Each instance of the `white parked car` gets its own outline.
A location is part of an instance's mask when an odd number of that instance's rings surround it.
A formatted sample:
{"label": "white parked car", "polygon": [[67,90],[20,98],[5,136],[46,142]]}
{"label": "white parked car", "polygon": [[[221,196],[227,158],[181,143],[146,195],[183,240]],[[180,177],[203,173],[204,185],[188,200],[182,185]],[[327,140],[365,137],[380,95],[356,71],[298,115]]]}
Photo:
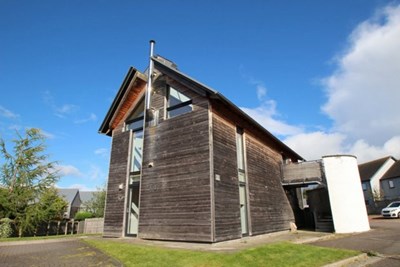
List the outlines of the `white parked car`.
{"label": "white parked car", "polygon": [[382,209],[381,214],[385,217],[391,217],[400,218],[400,201],[396,201],[391,203],[386,207],[387,208]]}

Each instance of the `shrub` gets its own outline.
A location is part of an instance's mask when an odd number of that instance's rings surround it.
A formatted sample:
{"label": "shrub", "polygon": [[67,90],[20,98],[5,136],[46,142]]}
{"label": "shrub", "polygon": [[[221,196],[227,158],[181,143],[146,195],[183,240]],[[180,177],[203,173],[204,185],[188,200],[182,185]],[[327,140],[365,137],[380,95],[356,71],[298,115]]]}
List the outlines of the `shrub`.
{"label": "shrub", "polygon": [[4,219],[0,219],[0,238],[6,238],[10,237],[13,233],[12,224],[11,226],[12,220],[8,218],[2,218]]}
{"label": "shrub", "polygon": [[95,216],[90,212],[85,211],[81,211],[76,213],[74,219],[79,221],[84,220],[88,218],[92,218]]}

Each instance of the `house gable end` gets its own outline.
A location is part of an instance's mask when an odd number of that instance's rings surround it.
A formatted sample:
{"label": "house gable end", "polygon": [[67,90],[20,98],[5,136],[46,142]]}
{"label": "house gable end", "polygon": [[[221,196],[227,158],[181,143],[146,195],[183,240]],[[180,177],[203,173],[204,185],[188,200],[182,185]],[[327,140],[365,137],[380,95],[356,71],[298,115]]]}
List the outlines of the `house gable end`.
{"label": "house gable end", "polygon": [[117,94],[98,132],[111,136],[113,130],[118,127],[121,123],[129,114],[132,110],[133,106],[141,96],[144,92],[147,81],[147,76],[133,68],[130,68]]}
{"label": "house gable end", "polygon": [[391,157],[384,157],[386,158],[382,158],[371,161],[361,164],[357,167],[359,167],[360,176],[362,181],[370,181],[378,171]]}

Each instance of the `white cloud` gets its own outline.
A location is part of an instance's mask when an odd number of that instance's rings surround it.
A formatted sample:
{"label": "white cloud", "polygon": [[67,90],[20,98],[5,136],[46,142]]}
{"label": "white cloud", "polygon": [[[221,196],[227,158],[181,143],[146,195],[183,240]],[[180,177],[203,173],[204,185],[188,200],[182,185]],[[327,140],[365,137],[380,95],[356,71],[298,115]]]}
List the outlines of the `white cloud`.
{"label": "white cloud", "polygon": [[55,166],[55,168],[56,172],[57,171],[60,176],[69,176],[82,177],[83,175],[79,170],[79,169],[74,166],[70,165],[59,165]]}
{"label": "white cloud", "polygon": [[312,160],[319,159],[323,156],[328,155],[345,153],[345,149],[343,144],[347,136],[339,133],[326,133],[318,131],[318,132],[307,133],[303,133],[291,136],[285,139],[284,142],[286,144],[303,157],[307,160]]}
{"label": "white cloud", "polygon": [[64,105],[57,107],[55,106],[53,107],[55,111],[55,115],[61,118],[63,118],[68,115],[69,115],[75,112],[79,109],[78,106],[71,104],[64,104]]}
{"label": "white cloud", "polygon": [[365,162],[370,160],[379,158],[391,155],[400,160],[400,134],[399,136],[395,136],[388,140],[381,146],[374,146],[369,144],[363,140],[359,140],[354,143],[350,149],[351,154],[357,155],[359,162]]}
{"label": "white cloud", "polygon": [[259,107],[253,108],[249,108],[241,107],[242,110],[259,123],[265,128],[273,134],[278,135],[284,136],[298,134],[302,132],[302,130],[300,127],[291,125],[283,121],[276,118],[275,103],[272,99],[267,102],[262,103]]}
{"label": "white cloud", "polygon": [[259,123],[265,128],[269,130],[273,134],[284,136],[296,134],[302,132],[302,129],[299,127],[291,125],[279,119],[279,114],[277,111],[277,105],[275,100],[268,98],[267,93],[267,88],[263,82],[255,79],[244,74],[244,78],[248,79],[250,84],[256,86],[256,91],[257,97],[260,103],[258,107],[252,108],[244,107],[240,107],[242,110]]}
{"label": "white cloud", "polygon": [[55,116],[59,117],[60,118],[64,118],[69,115],[75,113],[80,108],[76,105],[72,104],[63,104],[61,105],[57,104],[53,96],[50,91],[46,90],[43,94],[42,98],[44,103],[48,105],[53,111]]}
{"label": "white cloud", "polygon": [[354,30],[349,39],[349,48],[341,55],[337,57],[337,70],[324,80],[328,101],[322,108],[327,115],[334,120],[336,130],[347,134],[349,138],[353,140],[362,139],[369,143],[376,145],[381,145],[393,136],[400,134],[400,116],[397,116],[400,96],[400,55],[399,51],[400,43],[400,6],[389,6],[377,13],[375,17],[362,23]]}
{"label": "white cloud", "polygon": [[15,119],[19,117],[19,115],[11,111],[0,105],[0,116],[10,119]]}
{"label": "white cloud", "polygon": [[107,157],[109,156],[109,152],[108,152],[109,150],[105,148],[98,148],[100,149],[96,149],[94,152],[94,154],[98,155],[102,157]]}
{"label": "white cloud", "polygon": [[356,155],[360,163],[389,155],[400,158],[400,117],[398,116],[400,93],[400,55],[398,51],[400,46],[400,6],[389,6],[379,11],[372,19],[359,24],[350,36],[347,50],[336,57],[337,66],[333,74],[323,80],[323,84],[327,97],[327,102],[322,106],[322,110],[333,120],[334,124],[329,131],[306,132],[301,127],[288,124],[279,118],[275,101],[271,100],[266,101],[267,91],[262,82],[252,80],[252,84],[257,85],[256,92],[261,104],[256,108],[241,108],[272,133],[283,136],[285,143],[305,158],[309,160],[318,159],[325,155],[336,154],[349,154]]}
{"label": "white cloud", "polygon": [[261,82],[255,82],[257,91],[257,97],[260,101],[264,100],[267,95],[267,89],[265,85]]}
{"label": "white cloud", "polygon": [[97,189],[95,188],[88,187],[87,185],[81,184],[70,184],[72,185],[68,186],[68,188],[73,189],[79,189],[81,191],[97,191]]}
{"label": "white cloud", "polygon": [[96,180],[103,179],[107,178],[107,177],[101,168],[95,165],[91,165],[90,168],[90,169],[87,175],[91,180]]}
{"label": "white cloud", "polygon": [[19,131],[23,128],[22,126],[17,124],[15,124],[8,126],[9,131],[10,130]]}
{"label": "white cloud", "polygon": [[288,137],[283,142],[297,152],[307,160],[319,159],[323,156],[337,154],[348,154],[357,156],[358,162],[360,163],[391,155],[400,160],[400,136],[395,136],[388,140],[381,146],[375,146],[362,139],[360,139],[352,143],[348,144],[346,135],[338,133],[311,132],[313,133],[305,133]]}
{"label": "white cloud", "polygon": [[77,124],[81,124],[91,121],[95,121],[97,120],[97,116],[93,113],[91,113],[88,117],[83,119],[77,120],[76,120],[73,122]]}
{"label": "white cloud", "polygon": [[41,134],[46,138],[49,139],[54,139],[55,137],[55,135],[49,132],[45,131],[42,129],[40,129]]}

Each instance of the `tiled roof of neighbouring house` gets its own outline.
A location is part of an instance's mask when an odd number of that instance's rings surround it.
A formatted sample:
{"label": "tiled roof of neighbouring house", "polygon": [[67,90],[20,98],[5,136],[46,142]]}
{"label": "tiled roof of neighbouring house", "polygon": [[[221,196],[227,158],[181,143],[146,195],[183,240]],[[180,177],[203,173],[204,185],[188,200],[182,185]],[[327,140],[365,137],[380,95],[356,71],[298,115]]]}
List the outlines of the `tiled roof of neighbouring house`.
{"label": "tiled roof of neighbouring house", "polygon": [[360,177],[362,181],[369,181],[372,177],[383,165],[388,159],[392,158],[395,159],[393,157],[389,156],[387,157],[375,160],[361,164],[358,166],[359,168]]}
{"label": "tiled roof of neighbouring house", "polygon": [[400,177],[400,161],[396,161],[386,173],[385,173],[381,179],[381,180],[388,179],[392,179],[398,177]]}
{"label": "tiled roof of neighbouring house", "polygon": [[72,203],[77,194],[78,194],[79,190],[80,189],[67,189],[60,188],[56,189],[58,190],[60,196],[64,197],[64,198],[68,203]]}

